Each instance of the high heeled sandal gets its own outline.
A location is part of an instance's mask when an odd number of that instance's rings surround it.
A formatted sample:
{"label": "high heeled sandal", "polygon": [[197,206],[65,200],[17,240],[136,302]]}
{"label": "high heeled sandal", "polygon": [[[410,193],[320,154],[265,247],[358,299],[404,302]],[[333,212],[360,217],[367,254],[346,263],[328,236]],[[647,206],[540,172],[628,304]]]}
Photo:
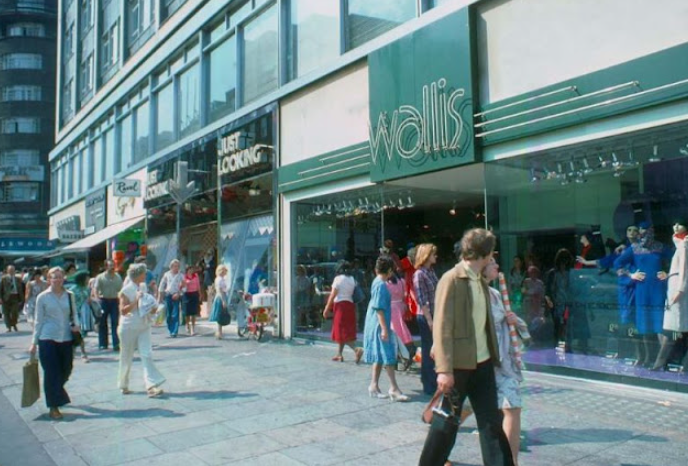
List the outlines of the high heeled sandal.
{"label": "high heeled sandal", "polygon": [[339,355],[333,356],[331,360],[337,362],[344,362],[344,360],[343,356]]}
{"label": "high heeled sandal", "polygon": [[61,413],[58,408],[50,408],[49,413],[49,417],[54,420],[59,420],[63,419],[63,415]]}
{"label": "high heeled sandal", "polygon": [[362,357],[364,353],[363,349],[359,347],[355,349],[355,362],[356,364],[360,364]]}
{"label": "high heeled sandal", "polygon": [[400,392],[395,392],[391,390],[388,393],[390,401],[393,402],[406,402],[410,400],[410,397]]}
{"label": "high heeled sandal", "polygon": [[380,388],[373,389],[373,388],[369,386],[368,389],[368,393],[371,398],[383,399],[387,397],[383,393],[378,389]]}

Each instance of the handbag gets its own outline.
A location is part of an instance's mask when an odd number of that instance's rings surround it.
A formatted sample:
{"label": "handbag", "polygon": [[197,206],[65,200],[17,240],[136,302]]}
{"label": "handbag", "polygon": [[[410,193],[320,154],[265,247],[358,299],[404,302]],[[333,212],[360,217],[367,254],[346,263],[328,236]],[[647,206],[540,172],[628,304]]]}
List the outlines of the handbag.
{"label": "handbag", "polygon": [[90,304],[91,312],[93,317],[94,325],[99,325],[100,323],[103,312],[102,308],[100,304],[97,300],[93,299],[92,298]]}
{"label": "handbag", "polygon": [[222,306],[220,313],[218,317],[218,321],[217,323],[222,326],[230,325],[231,321],[231,316],[230,314],[227,306]]}
{"label": "handbag", "polygon": [[74,319],[73,298],[73,294],[67,290],[70,310],[70,323],[72,338],[72,343],[74,347],[79,346],[83,343],[83,338],[79,330],[74,330]]}
{"label": "handbag", "polygon": [[364,301],[366,297],[364,292],[362,288],[358,283],[359,282],[355,282],[355,286],[352,297],[354,304],[358,304]]}
{"label": "handbag", "polygon": [[[459,426],[459,420],[454,411],[454,407],[448,397],[438,391],[423,412],[423,421],[430,424],[427,436],[424,444],[419,463],[421,465],[428,465],[443,464],[449,456],[454,445]],[[429,419],[429,423],[426,419],[426,410]]]}
{"label": "handbag", "polygon": [[33,354],[32,354],[29,361],[23,366],[23,377],[21,401],[21,407],[28,407],[33,405],[37,401],[40,396],[40,388],[38,368],[38,362]]}

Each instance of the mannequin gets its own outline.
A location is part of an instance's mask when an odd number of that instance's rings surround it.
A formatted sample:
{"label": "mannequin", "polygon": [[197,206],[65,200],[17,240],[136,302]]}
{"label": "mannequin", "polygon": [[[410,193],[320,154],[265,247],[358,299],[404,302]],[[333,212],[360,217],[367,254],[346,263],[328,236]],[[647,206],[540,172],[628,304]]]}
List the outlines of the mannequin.
{"label": "mannequin", "polygon": [[662,243],[654,240],[654,227],[648,222],[642,222],[639,226],[639,241],[624,249],[620,257],[615,260],[614,265],[615,269],[629,270],[631,265],[637,270],[629,275],[635,284],[635,318],[638,335],[642,336],[642,345],[636,365],[651,367],[655,359],[658,347],[656,334],[662,333],[663,312],[666,293],[666,272],[662,271],[662,263],[668,254]]}
{"label": "mannequin", "polygon": [[[679,332],[685,340],[688,336],[688,244],[686,240],[688,235],[688,222],[681,220],[675,223],[673,227],[674,234],[672,238],[676,248],[672,258],[671,265],[667,280],[667,306],[664,313],[663,326],[664,333],[658,335],[661,346],[658,356],[651,370],[664,370],[668,358],[675,343],[670,332]],[[685,371],[688,360],[688,352],[682,362],[682,371]]]}

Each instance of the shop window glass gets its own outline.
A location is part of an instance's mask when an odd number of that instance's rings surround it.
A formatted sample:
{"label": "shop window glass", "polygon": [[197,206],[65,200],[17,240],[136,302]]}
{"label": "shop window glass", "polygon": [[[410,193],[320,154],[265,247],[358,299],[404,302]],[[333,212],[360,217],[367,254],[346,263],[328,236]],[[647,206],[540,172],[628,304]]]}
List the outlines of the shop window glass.
{"label": "shop window glass", "polygon": [[156,150],[160,150],[168,146],[175,140],[174,133],[174,94],[173,85],[170,83],[158,91],[156,101],[156,119],[157,123],[156,146]]}
{"label": "shop window glass", "polygon": [[245,62],[243,68],[244,95],[243,102],[248,103],[277,88],[278,82],[278,13],[276,5],[271,7],[246,25],[244,32],[244,58]]}
{"label": "shop window glass", "polygon": [[120,170],[124,170],[130,166],[133,160],[132,153],[133,149],[132,120],[131,113],[120,121],[120,141],[121,165]]}
{"label": "shop window glass", "polygon": [[94,185],[98,185],[104,181],[104,176],[105,162],[103,158],[103,152],[102,148],[103,144],[103,137],[96,139],[93,143],[92,147],[93,157],[93,179]]}
{"label": "shop window glass", "polygon": [[[525,356],[526,360],[550,365],[666,380],[681,364],[682,351],[660,355],[660,341],[676,341],[677,334],[665,322],[666,298],[676,284],[672,276],[675,271],[676,245],[684,246],[674,235],[674,224],[685,223],[685,203],[688,196],[684,178],[688,175],[688,159],[680,152],[686,141],[672,138],[669,130],[655,130],[657,133],[626,136],[623,140],[598,141],[596,147],[580,147],[573,150],[536,154],[486,164],[489,222],[497,235],[501,269],[509,275],[512,307],[529,324],[533,342]],[[669,371],[651,372],[634,367],[655,367]],[[517,258],[523,265],[518,272],[512,271]],[[639,271],[645,275],[642,281],[634,274]]]}
{"label": "shop window glass", "polygon": [[236,79],[237,73],[236,50],[236,40],[234,36],[225,41],[210,52],[209,69],[209,108],[210,120],[214,121],[234,111],[236,104]]}
{"label": "shop window glass", "polygon": [[316,2],[305,0],[292,0],[290,14],[288,65],[291,80],[317,68],[339,56],[340,50],[340,13],[339,0],[323,0]]}
{"label": "shop window glass", "polygon": [[200,128],[200,68],[197,63],[180,75],[179,82],[177,99],[179,103],[179,123],[180,137],[184,137],[192,133]]}
{"label": "shop window glass", "polygon": [[348,49],[351,50],[416,17],[416,0],[378,0],[374,2],[367,0],[348,0]]}
{"label": "shop window glass", "polygon": [[150,106],[148,102],[145,102],[137,107],[136,111],[136,131],[134,149],[134,163],[137,163],[145,159],[149,154],[150,119]]}
{"label": "shop window glass", "polygon": [[112,128],[104,132],[103,136],[104,144],[105,175],[105,179],[108,180],[112,179],[120,170],[119,159],[115,151],[115,132]]}

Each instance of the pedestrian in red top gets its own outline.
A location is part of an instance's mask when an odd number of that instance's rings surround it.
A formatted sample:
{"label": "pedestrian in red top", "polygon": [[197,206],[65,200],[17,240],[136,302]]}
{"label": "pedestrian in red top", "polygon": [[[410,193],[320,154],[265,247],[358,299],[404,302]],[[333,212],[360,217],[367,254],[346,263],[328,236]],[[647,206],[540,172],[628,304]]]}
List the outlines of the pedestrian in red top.
{"label": "pedestrian in red top", "polygon": [[196,267],[194,266],[187,266],[184,278],[184,286],[185,290],[184,297],[184,313],[186,320],[186,325],[187,333],[192,336],[195,334],[196,319],[200,311],[200,282]]}

